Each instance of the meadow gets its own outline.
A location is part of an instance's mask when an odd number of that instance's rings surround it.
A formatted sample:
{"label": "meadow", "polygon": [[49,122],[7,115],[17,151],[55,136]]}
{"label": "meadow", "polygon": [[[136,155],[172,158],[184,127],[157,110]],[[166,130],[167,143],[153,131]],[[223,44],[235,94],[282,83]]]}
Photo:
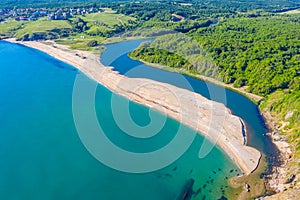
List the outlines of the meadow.
{"label": "meadow", "polygon": [[14,37],[19,38],[25,37],[23,36],[27,34],[29,35],[33,35],[35,33],[43,33],[48,31],[52,31],[56,29],[71,29],[72,27],[70,23],[68,21],[64,20],[53,20],[51,21],[46,18],[42,18],[36,21],[28,22],[24,25],[24,27],[16,31]]}

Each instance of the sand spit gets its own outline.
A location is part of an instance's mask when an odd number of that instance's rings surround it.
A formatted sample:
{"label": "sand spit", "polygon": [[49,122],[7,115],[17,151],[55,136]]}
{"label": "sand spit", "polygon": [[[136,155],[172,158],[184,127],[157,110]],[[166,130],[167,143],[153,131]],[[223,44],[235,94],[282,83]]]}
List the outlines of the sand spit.
{"label": "sand spit", "polygon": [[99,56],[92,53],[74,50],[70,50],[68,47],[50,42],[38,42],[34,41],[28,42],[21,42],[10,39],[9,42],[13,42],[27,46],[44,52],[54,57],[75,67],[110,90],[131,100],[154,109],[167,115],[192,128],[218,145],[239,167],[243,172],[247,175],[254,171],[257,167],[261,157],[261,153],[257,150],[251,147],[244,145],[245,138],[243,136],[244,130],[243,123],[240,118],[231,114],[231,111],[222,104],[209,100],[198,94],[187,90],[176,87],[172,85],[151,80],[138,78],[128,78],[119,74],[108,67],[105,67],[99,60]]}

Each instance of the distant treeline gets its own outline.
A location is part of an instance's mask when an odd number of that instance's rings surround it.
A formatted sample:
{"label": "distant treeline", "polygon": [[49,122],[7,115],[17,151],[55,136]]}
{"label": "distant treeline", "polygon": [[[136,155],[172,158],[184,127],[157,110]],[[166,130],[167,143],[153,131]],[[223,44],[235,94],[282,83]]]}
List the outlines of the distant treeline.
{"label": "distant treeline", "polygon": [[95,0],[1,0],[0,3],[0,8],[15,8],[13,7],[23,8],[34,7],[32,8],[44,7],[48,8],[67,7],[81,7],[94,4],[100,6],[100,5],[104,6],[108,6],[109,2],[112,2],[109,0],[103,0],[99,1]]}
{"label": "distant treeline", "polygon": [[[183,1],[177,0],[151,0],[154,1],[148,4],[157,6],[157,4],[153,4],[153,2],[159,2],[163,5],[165,3],[169,5],[174,4],[174,1],[178,5],[183,2],[192,4],[191,8],[187,9],[183,8],[182,10],[191,10],[198,11],[202,12],[205,10],[208,12],[221,13],[225,11],[236,12],[245,12],[251,10],[262,9],[267,11],[278,12],[282,12],[298,8],[300,4],[299,0],[187,0]],[[128,4],[122,8],[127,8],[132,3],[138,1],[132,0],[70,0],[0,0],[0,8],[27,7],[48,7],[71,6],[83,6],[89,3],[103,4],[103,6],[120,5],[120,3],[124,3]],[[144,2],[141,0],[140,3],[133,3],[136,5],[145,5],[145,2],[149,2],[149,0]],[[184,5],[180,7],[189,7],[188,5]],[[169,8],[165,6],[163,10],[167,9]],[[146,6],[146,10],[151,7]],[[158,12],[159,8],[156,9]],[[192,14],[196,14],[195,12]]]}
{"label": "distant treeline", "polygon": [[298,0],[207,0],[203,1],[197,0],[190,0],[190,2],[192,2],[196,5],[202,6],[200,5],[202,5],[218,7],[224,9],[233,11],[237,11],[244,12],[252,10],[262,9],[266,11],[278,12],[283,10],[286,9],[293,9],[300,6],[300,1]]}

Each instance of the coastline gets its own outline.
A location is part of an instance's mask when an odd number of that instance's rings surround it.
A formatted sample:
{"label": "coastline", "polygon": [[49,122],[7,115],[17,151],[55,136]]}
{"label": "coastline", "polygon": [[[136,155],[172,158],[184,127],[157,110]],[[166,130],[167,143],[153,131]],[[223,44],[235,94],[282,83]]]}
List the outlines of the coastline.
{"label": "coastline", "polygon": [[[290,145],[287,140],[284,136],[280,135],[280,131],[276,126],[276,120],[272,117],[270,113],[260,110],[261,115],[265,122],[268,129],[266,136],[271,138],[272,142],[278,150],[278,165],[270,167],[270,172],[266,175],[266,184],[268,192],[273,191],[274,195],[263,197],[263,199],[270,199],[285,198],[284,194],[287,189],[295,187],[295,183],[286,184],[289,179],[289,165],[288,163],[292,161],[293,153]],[[258,105],[259,103],[264,97],[259,96],[245,91],[243,88],[236,88],[231,85],[223,83],[212,78],[207,77],[200,75],[196,75],[191,73],[184,70],[175,69],[170,67],[159,64],[150,63],[143,60],[137,59],[139,61],[147,65],[164,70],[179,73],[217,85],[233,91],[238,93],[244,96],[250,100],[254,103]],[[234,187],[236,187],[235,181],[244,178],[236,177],[229,182]],[[244,199],[247,192],[245,190],[241,194],[238,199]],[[262,167],[253,173],[264,173],[266,169],[262,169]],[[300,182],[300,177],[296,177],[296,182]],[[246,180],[246,179],[242,182],[248,182],[250,179]],[[286,192],[290,195],[291,192]],[[261,166],[259,164],[257,167]],[[300,183],[298,184],[300,188]]]}
{"label": "coastline", "polygon": [[[240,94],[244,96],[253,102],[253,103],[258,104],[264,97],[254,94],[247,92],[245,87],[237,88],[235,87],[231,84],[227,84],[209,77],[208,77],[201,75],[197,75],[184,70],[175,69],[170,67],[159,64],[150,63],[139,59],[137,60],[147,65],[164,70],[178,73],[192,77],[197,79],[200,80],[211,83],[215,85],[220,86],[233,91]],[[135,59],[131,57],[129,57],[132,59]]]}
{"label": "coastline", "polygon": [[293,152],[289,143],[285,136],[280,134],[281,130],[276,126],[276,121],[270,112],[262,110],[261,114],[264,119],[269,130],[266,135],[270,137],[272,141],[278,149],[279,153],[279,165],[275,166],[272,166],[271,173],[266,177],[268,181],[268,186],[275,194],[268,196],[264,197],[263,199],[273,200],[278,199],[298,199],[296,194],[300,192],[300,179],[296,171],[291,169],[290,163],[295,162],[293,157]]}
{"label": "coastline", "polygon": [[[17,42],[13,40],[5,40],[24,45],[44,52],[55,58],[72,65],[90,77],[114,92],[142,105],[155,109],[184,124],[195,130],[202,135],[213,141],[225,152],[246,175],[251,174],[257,167],[261,158],[261,153],[255,149],[244,145],[244,140],[241,119],[231,114],[230,110],[222,104],[211,101],[198,94],[167,84],[145,79],[128,78],[119,74],[102,64],[98,56],[89,52],[70,50],[68,47],[50,42],[46,44],[39,42]],[[209,123],[214,116],[214,124]],[[219,134],[217,130],[222,130]],[[219,138],[215,141],[214,138]]]}
{"label": "coastline", "polygon": [[[296,199],[296,197],[293,193],[293,191],[300,192],[300,179],[296,172],[291,172],[289,162],[295,162],[293,159],[293,152],[289,143],[286,137],[280,134],[281,130],[276,125],[277,120],[267,111],[261,110],[259,108],[260,113],[264,120],[268,129],[266,136],[270,138],[272,142],[277,148],[278,152],[276,160],[277,164],[272,166],[268,170],[271,170],[265,175],[266,181],[266,196],[262,199],[270,199],[289,198]],[[240,94],[244,96],[250,100],[257,105],[265,98],[245,91],[246,87],[240,88],[236,88],[231,84],[226,84],[224,83],[209,77],[194,74],[184,70],[173,68],[159,64],[151,63],[140,59],[136,59],[131,57],[131,59],[135,59],[147,65],[164,70],[179,73],[217,85],[233,91]],[[245,178],[239,177],[235,177],[229,181],[232,187],[236,187],[242,184],[242,182],[248,183],[254,181],[260,177],[259,173],[264,173],[267,169],[267,166],[263,167],[259,167],[260,163],[254,173]],[[245,199],[248,191],[244,190],[237,199]],[[267,159],[264,155],[262,159]],[[290,182],[292,176],[294,180]],[[252,183],[249,185],[257,185]],[[236,182],[240,182],[239,184],[234,183]]]}

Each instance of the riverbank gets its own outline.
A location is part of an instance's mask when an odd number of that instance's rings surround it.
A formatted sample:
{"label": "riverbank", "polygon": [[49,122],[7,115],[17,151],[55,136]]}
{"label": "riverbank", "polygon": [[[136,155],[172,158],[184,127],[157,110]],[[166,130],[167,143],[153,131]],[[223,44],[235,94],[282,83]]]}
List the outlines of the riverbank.
{"label": "riverbank", "polygon": [[[243,86],[245,87],[237,88],[232,85],[234,84],[227,84],[212,78],[205,76],[191,73],[186,70],[182,69],[178,69],[166,66],[159,64],[150,63],[140,59],[137,61],[139,61],[149,66],[150,66],[164,70],[178,73],[186,75],[203,81],[211,83],[215,85],[220,86],[233,91],[242,95],[246,97],[254,103],[257,104],[263,99],[263,97],[255,94],[250,93],[246,91],[247,87]],[[136,59],[134,58],[130,57],[132,58],[130,59]]]}
{"label": "riverbank", "polygon": [[[192,128],[218,145],[236,164],[247,176],[257,168],[261,156],[260,152],[253,148],[244,145],[244,138],[242,134],[242,124],[239,118],[231,114],[230,110],[222,104],[211,101],[198,94],[167,84],[145,79],[128,78],[121,75],[100,63],[98,56],[89,52],[76,51],[71,50],[67,47],[62,45],[58,45],[53,42],[41,43],[43,42],[17,42],[13,40],[8,41],[13,42],[40,50],[60,60],[72,65],[80,70],[90,77],[114,92],[143,105],[150,107],[166,114],[171,117]],[[210,124],[213,118],[214,123]]]}
{"label": "riverbank", "polygon": [[135,36],[127,37],[123,37],[119,36],[121,37],[116,37],[108,38],[104,43],[105,45],[112,44],[120,42],[129,41],[138,40],[147,39],[151,39],[151,37]]}
{"label": "riverbank", "polygon": [[[265,190],[260,192],[257,188],[252,189],[247,192],[245,189],[237,199],[247,199],[250,197],[257,197],[257,194],[261,195],[262,194],[269,195],[277,193],[275,196],[268,196],[267,199],[276,199],[277,197],[292,198],[292,193],[288,190],[300,190],[299,175],[296,168],[297,164],[297,160],[293,159],[294,154],[286,136],[280,134],[288,123],[272,117],[270,113],[262,110],[261,115],[264,119],[269,130],[265,137],[270,137],[278,152],[276,157],[263,157],[263,159],[272,159],[272,166],[268,167],[267,166],[261,167],[249,176],[245,177],[235,177],[230,181],[230,185],[235,188],[234,193],[240,193],[244,183],[248,183],[250,185],[261,185],[261,188],[265,188]],[[164,70],[179,73],[221,86],[234,91],[246,97],[255,103],[259,105],[263,98],[257,95],[246,92],[245,87],[241,88],[236,88],[232,86],[207,77],[191,73],[183,69],[173,68],[158,64],[149,63],[143,60],[137,59],[147,65]],[[264,178],[266,178],[265,183],[262,183],[260,175],[267,173]],[[278,123],[282,125],[278,128]],[[131,59],[135,59],[132,56]]]}
{"label": "riverbank", "polygon": [[[254,196],[257,194],[263,194],[268,195],[276,193],[279,193],[274,196],[269,196],[265,198],[274,199],[279,196],[286,197],[284,193],[291,194],[291,192],[285,192],[288,190],[292,190],[295,188],[300,190],[299,184],[300,186],[297,170],[291,170],[291,162],[298,162],[293,159],[294,155],[290,145],[286,137],[280,134],[284,126],[280,127],[277,125],[280,120],[273,118],[269,112],[262,111],[261,114],[268,127],[269,131],[266,135],[266,137],[270,137],[273,143],[278,149],[278,155],[277,159],[273,158],[268,158],[264,157],[263,159],[274,159],[275,165],[273,165],[268,169],[267,166],[261,167],[248,177],[241,177],[235,178],[229,183],[236,189],[235,191],[239,192],[240,187],[245,183],[249,183],[250,185],[254,185],[263,184],[259,181],[261,174],[265,174],[267,170],[266,179],[266,190],[260,193],[257,189],[253,191],[253,189],[249,192],[243,192],[241,196],[237,198],[242,199],[248,198],[247,195]],[[231,85],[226,84],[205,76],[197,75],[184,70],[173,68],[166,66],[158,64],[149,63],[143,60],[137,59],[147,65],[164,70],[180,73],[189,76],[221,86],[234,91],[241,94],[257,104],[259,104],[263,98],[257,95],[246,92],[245,88],[236,88]],[[289,125],[283,122],[282,121],[280,124]]]}

